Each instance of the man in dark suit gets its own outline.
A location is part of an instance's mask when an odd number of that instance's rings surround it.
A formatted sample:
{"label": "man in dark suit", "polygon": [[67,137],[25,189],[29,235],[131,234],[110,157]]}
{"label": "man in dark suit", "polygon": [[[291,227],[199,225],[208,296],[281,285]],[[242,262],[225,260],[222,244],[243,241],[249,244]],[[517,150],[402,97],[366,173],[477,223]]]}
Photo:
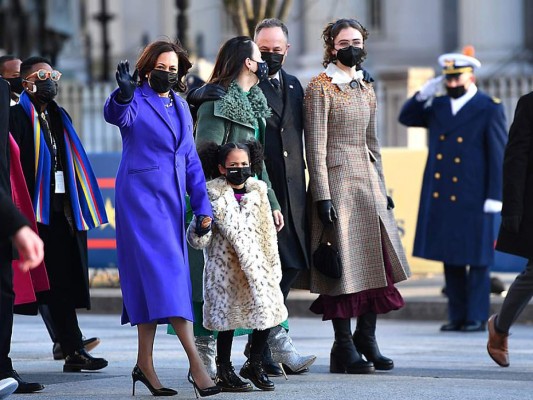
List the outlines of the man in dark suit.
{"label": "man in dark suit", "polygon": [[[429,81],[410,99],[404,104],[398,119],[404,125],[428,128],[428,158],[424,175],[413,255],[419,257],[443,262],[448,300],[449,321],[441,327],[441,331],[460,331],[467,332],[484,331],[490,307],[490,285],[489,266],[493,263],[494,251],[493,214],[501,210],[502,186],[501,172],[504,147],[507,139],[505,114],[499,99],[492,98],[478,90],[475,84],[474,69],[480,67],[480,62],[472,56],[456,53],[450,53],[439,56],[439,62],[443,69],[442,75]],[[445,91],[447,95],[436,95],[439,90]]]}
{"label": "man in dark suit", "polygon": [[509,141],[505,149],[503,172],[503,198],[502,221],[496,247],[497,250],[527,258],[528,262],[523,272],[518,275],[510,287],[498,314],[490,317],[488,324],[489,337],[487,347],[488,353],[497,364],[503,367],[509,366],[508,343],[509,330],[533,296],[533,210],[530,204],[533,197],[533,92],[521,97],[518,101],[513,122],[509,134]]}
{"label": "man in dark suit", "polygon": [[[0,78],[0,380],[11,378],[15,379],[18,383],[17,393],[29,393],[41,390],[45,387],[38,383],[30,383],[23,381],[14,369],[9,356],[13,322],[14,292],[13,293],[12,247],[8,238],[13,236],[17,248],[29,261],[39,257],[37,255],[27,251],[27,245],[33,248],[31,241],[36,242],[34,232],[28,233],[31,229],[26,226],[27,222],[18,212],[12,203],[9,195],[11,191],[9,172],[9,137],[8,133],[10,94],[9,84],[5,80]],[[25,239],[18,236],[21,231]],[[29,268],[30,264],[26,263],[24,268]],[[41,261],[42,259],[42,246],[41,248]]]}
{"label": "man in dark suit", "polygon": [[[303,147],[303,89],[297,78],[286,73],[282,68],[290,46],[287,27],[279,19],[265,19],[256,26],[254,40],[260,49],[262,57],[269,67],[269,80],[262,80],[259,84],[272,110],[272,116],[267,119],[265,138],[265,162],[272,186],[280,205],[285,221],[285,226],[278,234],[278,244],[282,267],[281,289],[286,299],[292,284],[296,279],[300,271],[307,269],[309,264],[307,244],[305,162]],[[301,356],[295,349],[287,332],[281,325],[272,329],[268,341],[274,361],[285,364],[286,371],[298,373],[303,372],[315,361],[315,356]],[[273,364],[269,369],[272,373]]]}

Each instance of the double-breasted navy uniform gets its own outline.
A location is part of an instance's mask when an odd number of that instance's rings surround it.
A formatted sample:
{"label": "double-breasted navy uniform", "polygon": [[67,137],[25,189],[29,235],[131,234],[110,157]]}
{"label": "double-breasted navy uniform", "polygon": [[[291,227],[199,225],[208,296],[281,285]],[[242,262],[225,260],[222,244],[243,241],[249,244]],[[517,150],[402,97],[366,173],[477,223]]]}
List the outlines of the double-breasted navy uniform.
{"label": "double-breasted navy uniform", "polygon": [[[502,175],[503,153],[507,139],[505,113],[499,100],[490,97],[479,91],[454,115],[452,111],[450,96],[434,97],[431,102],[421,101],[415,96],[407,101],[400,112],[399,121],[406,126],[424,127],[428,129],[429,149],[427,162],[424,174],[413,255],[419,257],[444,262],[446,268],[470,266],[470,272],[479,273],[483,280],[482,295],[462,293],[467,274],[457,277],[460,287],[456,287],[453,280],[447,280],[446,287],[450,303],[450,320],[485,321],[488,315],[489,299],[489,281],[488,266],[493,262],[495,234],[493,227],[493,214],[484,212],[484,204],[487,199],[502,201]],[[464,308],[459,304],[453,310],[452,299],[455,295],[461,298],[470,297]],[[487,300],[478,301],[481,297]]]}

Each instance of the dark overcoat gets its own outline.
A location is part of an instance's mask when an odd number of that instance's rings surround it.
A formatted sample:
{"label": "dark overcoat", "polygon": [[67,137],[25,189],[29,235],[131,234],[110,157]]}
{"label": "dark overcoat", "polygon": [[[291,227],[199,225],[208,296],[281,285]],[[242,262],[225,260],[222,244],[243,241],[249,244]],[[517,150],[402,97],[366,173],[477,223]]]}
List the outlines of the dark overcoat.
{"label": "dark overcoat", "polygon": [[297,78],[281,70],[282,96],[281,99],[267,79],[258,84],[263,92],[272,111],[272,115],[267,120],[265,136],[265,163],[272,186],[280,205],[285,222],[285,226],[278,234],[278,245],[283,268],[306,269],[308,264],[308,244],[307,233],[305,165],[303,145],[303,89]]}
{"label": "dark overcoat", "polygon": [[493,214],[484,212],[483,207],[486,199],[502,200],[502,174],[503,152],[507,137],[504,110],[499,100],[478,91],[455,115],[452,114],[450,98],[446,96],[435,97],[431,104],[416,99],[416,95],[405,103],[399,115],[399,121],[406,126],[424,127],[428,129],[428,157],[423,180],[413,255],[419,257],[443,262],[450,265],[464,265],[487,266],[493,263],[495,236],[493,226]]}
{"label": "dark overcoat", "polygon": [[503,203],[502,216],[521,216],[520,228],[518,233],[511,232],[502,227],[500,229],[496,249],[500,251],[533,259],[533,210],[531,203],[533,196],[533,92],[520,97],[517,105],[513,122],[509,134],[509,140],[505,152],[503,174]]}
{"label": "dark overcoat", "polygon": [[[39,234],[45,244],[45,263],[50,280],[51,288],[58,287],[69,289],[62,294],[77,308],[90,308],[90,300],[88,270],[87,237],[87,231],[72,231],[62,223],[61,233],[48,226],[38,223]],[[34,136],[32,121],[19,103],[10,109],[10,132],[20,148],[20,160],[29,194],[33,198],[35,183],[35,159]],[[58,104],[52,101],[47,107],[51,129],[54,131],[61,159],[66,159],[66,149],[64,141],[64,129]],[[75,244],[69,250],[69,261],[66,261],[65,240]],[[48,138],[47,145],[50,146]]]}

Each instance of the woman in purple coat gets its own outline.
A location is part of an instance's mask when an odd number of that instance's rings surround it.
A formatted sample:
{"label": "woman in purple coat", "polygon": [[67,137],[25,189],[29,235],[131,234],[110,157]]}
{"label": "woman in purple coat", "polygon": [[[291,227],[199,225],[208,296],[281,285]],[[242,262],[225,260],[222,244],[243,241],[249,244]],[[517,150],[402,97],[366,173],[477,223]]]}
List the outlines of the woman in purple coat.
{"label": "woman in purple coat", "polygon": [[132,373],[134,393],[136,380],[143,382],[154,395],[176,395],[176,391],[162,387],[153,366],[153,345],[157,324],[172,324],[187,354],[190,364],[190,381],[203,397],[220,392],[207,373],[195,347],[192,326],[193,315],[191,299],[191,287],[185,237],[185,194],[189,194],[192,208],[198,219],[198,227],[205,235],[210,229],[212,212],[207,195],[204,176],[194,143],[192,132],[192,120],[187,104],[171,89],[186,90],[182,80],[191,65],[183,48],[178,44],[165,41],[158,41],[147,45],[137,62],[134,74],[130,75],[128,62],[119,62],[116,75],[119,88],[110,95],[103,109],[106,121],[119,127],[122,135],[123,153],[116,180],[116,230],[118,262],[123,299],[122,324],[129,323],[138,328],[138,350],[137,363]]}

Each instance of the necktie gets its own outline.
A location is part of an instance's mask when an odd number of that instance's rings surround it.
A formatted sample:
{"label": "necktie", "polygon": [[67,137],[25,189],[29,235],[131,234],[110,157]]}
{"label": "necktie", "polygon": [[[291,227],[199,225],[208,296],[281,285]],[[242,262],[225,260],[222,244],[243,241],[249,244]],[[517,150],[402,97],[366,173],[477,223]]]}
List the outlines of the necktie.
{"label": "necktie", "polygon": [[271,78],[270,81],[276,92],[279,96],[281,93],[280,81],[276,78]]}

